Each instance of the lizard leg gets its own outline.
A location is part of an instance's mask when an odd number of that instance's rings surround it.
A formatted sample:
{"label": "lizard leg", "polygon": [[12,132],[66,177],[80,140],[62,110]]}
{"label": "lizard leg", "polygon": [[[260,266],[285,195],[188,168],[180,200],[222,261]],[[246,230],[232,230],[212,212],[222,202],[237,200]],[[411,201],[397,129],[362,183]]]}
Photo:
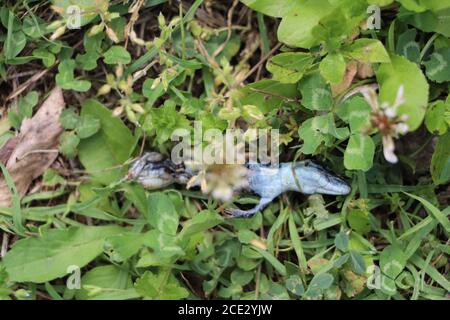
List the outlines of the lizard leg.
{"label": "lizard leg", "polygon": [[226,209],[226,213],[231,217],[248,217],[252,216],[266,207],[273,199],[274,198],[261,198],[259,203],[254,208],[247,210],[236,209],[228,208]]}

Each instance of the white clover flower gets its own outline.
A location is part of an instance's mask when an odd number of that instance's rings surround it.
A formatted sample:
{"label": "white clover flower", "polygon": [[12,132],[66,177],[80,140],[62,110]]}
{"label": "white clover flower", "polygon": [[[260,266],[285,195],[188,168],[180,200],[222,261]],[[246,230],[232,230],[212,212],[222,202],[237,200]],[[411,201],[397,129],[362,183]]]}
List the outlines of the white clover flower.
{"label": "white clover flower", "polygon": [[395,147],[394,138],[398,138],[400,135],[404,135],[409,131],[409,127],[406,122],[409,116],[405,115],[398,115],[398,107],[405,103],[404,92],[404,87],[402,84],[398,89],[395,101],[392,105],[384,101],[380,106],[378,97],[374,89],[370,87],[361,92],[366,100],[372,108],[371,121],[372,127],[378,129],[382,136],[383,149],[383,153],[386,160],[391,163],[396,163],[398,159],[394,152],[395,152]]}

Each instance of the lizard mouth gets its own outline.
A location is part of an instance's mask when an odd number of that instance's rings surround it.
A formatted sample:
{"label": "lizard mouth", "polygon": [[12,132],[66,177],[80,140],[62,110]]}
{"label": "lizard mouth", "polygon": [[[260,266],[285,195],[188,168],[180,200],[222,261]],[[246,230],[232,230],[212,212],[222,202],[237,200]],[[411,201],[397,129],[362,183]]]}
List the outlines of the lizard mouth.
{"label": "lizard mouth", "polygon": [[350,193],[351,189],[350,185],[347,182],[340,178],[332,175],[327,174],[326,178],[326,183],[322,186],[321,186],[316,190],[318,193],[332,195],[346,195]]}

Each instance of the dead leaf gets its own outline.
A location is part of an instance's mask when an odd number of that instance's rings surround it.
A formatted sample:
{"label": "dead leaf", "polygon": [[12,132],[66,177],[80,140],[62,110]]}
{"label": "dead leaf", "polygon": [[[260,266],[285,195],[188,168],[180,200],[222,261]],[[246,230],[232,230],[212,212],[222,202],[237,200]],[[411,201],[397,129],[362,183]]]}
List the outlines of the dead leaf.
{"label": "dead leaf", "polygon": [[348,88],[349,88],[357,72],[357,66],[356,62],[350,62],[347,66],[344,78],[341,83],[332,86],[332,91],[333,97],[335,97],[342,93]]}
{"label": "dead leaf", "polygon": [[[19,135],[9,140],[0,150],[1,161],[6,162],[6,166],[15,183],[17,190],[21,197],[25,195],[32,181],[43,174],[48,167],[52,164],[58,155],[58,151],[59,137],[63,130],[58,119],[65,104],[61,88],[56,87],[31,119],[25,119],[22,123]],[[2,176],[0,179],[0,207],[9,207],[11,204],[11,197],[10,190]]]}

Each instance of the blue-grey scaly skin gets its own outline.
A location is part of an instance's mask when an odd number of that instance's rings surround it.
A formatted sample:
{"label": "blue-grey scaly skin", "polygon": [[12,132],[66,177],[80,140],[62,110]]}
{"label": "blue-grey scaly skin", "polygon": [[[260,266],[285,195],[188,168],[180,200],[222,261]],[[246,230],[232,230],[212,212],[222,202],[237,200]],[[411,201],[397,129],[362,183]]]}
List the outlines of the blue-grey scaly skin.
{"label": "blue-grey scaly skin", "polygon": [[253,215],[267,206],[270,202],[281,194],[287,191],[293,191],[308,194],[347,195],[351,190],[350,186],[342,179],[331,173],[322,167],[309,160],[304,160],[306,161],[283,163],[276,167],[265,166],[257,164],[253,165],[249,165],[249,189],[261,197],[259,204],[250,210],[228,209],[228,213],[235,217],[245,217]]}
{"label": "blue-grey scaly skin", "polygon": [[[248,178],[249,191],[253,192],[261,197],[260,202],[253,208],[249,210],[231,209],[227,209],[227,213],[234,217],[249,217],[265,208],[270,202],[281,194],[288,191],[293,191],[308,194],[345,195],[351,191],[350,186],[342,179],[331,173],[319,165],[309,160],[297,162],[282,163],[277,166],[272,167],[259,164],[248,164],[249,171]],[[148,189],[156,189],[163,188],[173,183],[185,184],[193,174],[182,166],[176,166],[169,160],[157,153],[152,152],[145,154],[134,162],[128,173],[128,178],[138,182]]]}

